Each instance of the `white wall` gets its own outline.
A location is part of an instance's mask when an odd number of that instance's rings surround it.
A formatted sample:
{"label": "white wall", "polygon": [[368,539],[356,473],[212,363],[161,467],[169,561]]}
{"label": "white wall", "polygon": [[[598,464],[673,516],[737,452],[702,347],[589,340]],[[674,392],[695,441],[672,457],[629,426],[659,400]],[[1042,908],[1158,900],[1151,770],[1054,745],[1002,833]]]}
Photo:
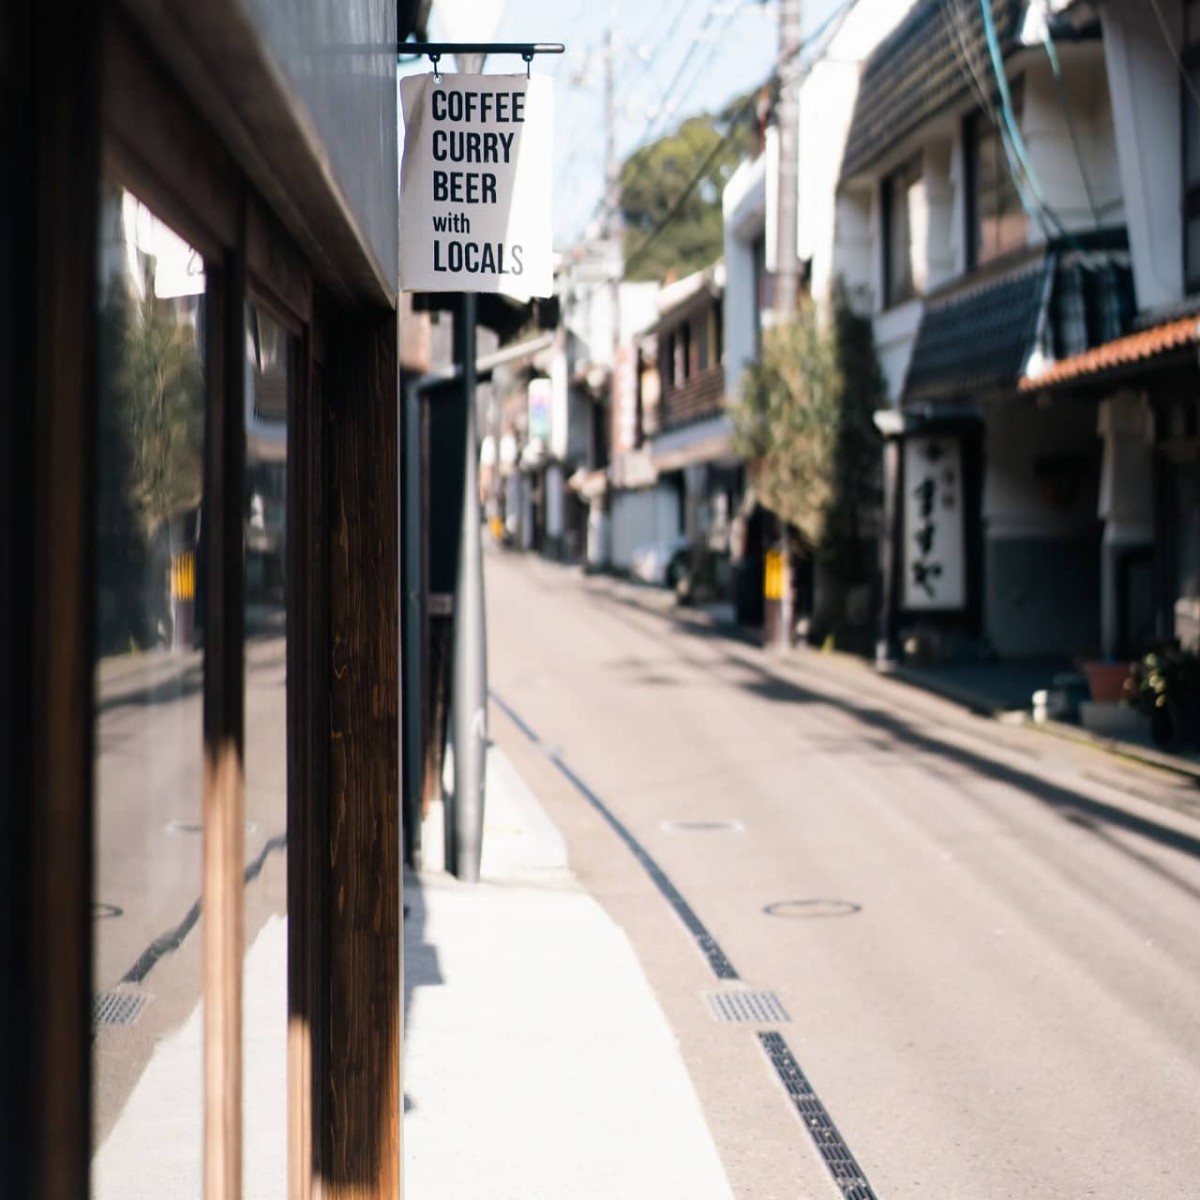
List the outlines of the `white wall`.
{"label": "white wall", "polygon": [[[1034,56],[1024,68],[1024,107],[1021,125],[1024,142],[1045,202],[1067,229],[1075,231],[1122,224],[1125,218],[1112,113],[1102,46],[1090,45],[1078,47],[1063,46],[1060,50],[1062,89],[1055,79],[1047,56]],[[1040,230],[1033,233],[1040,240]]]}
{"label": "white wall", "polygon": [[725,391],[729,397],[738,394],[742,374],[747,364],[753,361],[757,353],[755,313],[758,304],[754,264],[754,245],[765,229],[765,160],[762,155],[758,159],[741,163],[727,183],[723,193],[724,253],[726,273],[724,307]]}
{"label": "white wall", "polygon": [[873,320],[874,333],[878,358],[886,383],[888,401],[894,405],[898,403],[911,360],[923,311],[923,302],[918,298],[876,315]]}
{"label": "white wall", "polygon": [[[1120,179],[1124,196],[1135,285],[1140,308],[1153,308],[1178,302],[1183,296],[1181,196],[1182,192],[1180,74],[1153,12],[1142,0],[1109,0],[1100,8],[1106,64],[1118,150]],[[1157,0],[1170,28],[1178,33],[1182,21],[1179,0]]]}
{"label": "white wall", "polygon": [[811,292],[820,304],[830,301],[838,270],[835,241],[837,186],[848,131],[858,93],[859,62],[831,58],[817,63],[800,89],[797,252],[800,260],[811,259]]}
{"label": "white wall", "polygon": [[833,276],[842,278],[852,303],[857,310],[866,313],[873,311],[875,304],[873,263],[874,241],[872,235],[871,221],[873,206],[870,190],[865,188],[844,189],[838,193],[835,204]]}

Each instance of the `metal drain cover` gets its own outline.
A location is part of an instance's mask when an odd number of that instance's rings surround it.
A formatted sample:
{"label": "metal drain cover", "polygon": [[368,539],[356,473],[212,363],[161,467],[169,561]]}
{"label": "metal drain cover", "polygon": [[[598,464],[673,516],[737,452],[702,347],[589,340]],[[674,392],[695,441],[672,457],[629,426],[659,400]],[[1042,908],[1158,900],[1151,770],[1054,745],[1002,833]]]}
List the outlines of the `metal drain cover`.
{"label": "metal drain cover", "polygon": [[104,1026],[128,1026],[134,1024],[144,1008],[148,998],[144,993],[130,992],[106,992],[93,995],[92,1028],[98,1028]]}
{"label": "metal drain cover", "polygon": [[731,1023],[758,1023],[773,1024],[790,1022],[790,1018],[776,995],[772,992],[732,991],[707,993],[709,1009],[716,1020]]}

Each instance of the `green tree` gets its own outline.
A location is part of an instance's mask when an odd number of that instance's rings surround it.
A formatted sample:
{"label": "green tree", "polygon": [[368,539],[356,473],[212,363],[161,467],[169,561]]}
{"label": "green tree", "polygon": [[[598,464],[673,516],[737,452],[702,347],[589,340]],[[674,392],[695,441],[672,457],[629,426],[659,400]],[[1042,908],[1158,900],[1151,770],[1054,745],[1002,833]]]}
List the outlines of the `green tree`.
{"label": "green tree", "polygon": [[134,301],[128,310],[117,382],[120,421],[124,429],[129,460],[128,500],[144,538],[149,543],[167,520],[197,506],[202,493],[203,371],[194,328],[163,308],[165,303],[156,299],[149,279],[145,297]]}
{"label": "green tree", "polygon": [[869,320],[856,314],[839,290],[830,321],[822,321],[813,301],[803,297],[793,318],[764,332],[761,356],[743,375],[740,395],[729,403],[737,450],[749,460],[753,483],[763,505],[795,530],[805,548],[846,582],[859,581],[870,540],[870,520],[880,504],[880,446],[872,415],[883,404],[885,393]]}
{"label": "green tree", "polygon": [[672,272],[681,277],[709,265],[723,254],[721,192],[730,175],[749,150],[752,139],[751,106],[739,98],[718,114],[703,114],[685,119],[674,131],[633,152],[621,167],[621,202],[629,280],[658,281]]}

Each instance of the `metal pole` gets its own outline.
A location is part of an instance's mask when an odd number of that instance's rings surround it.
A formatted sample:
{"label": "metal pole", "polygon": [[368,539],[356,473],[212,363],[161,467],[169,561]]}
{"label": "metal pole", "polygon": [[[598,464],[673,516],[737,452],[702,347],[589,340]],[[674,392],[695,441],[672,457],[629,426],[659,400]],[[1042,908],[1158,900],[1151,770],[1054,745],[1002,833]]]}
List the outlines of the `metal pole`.
{"label": "metal pole", "polygon": [[405,823],[404,850],[406,860],[415,871],[421,867],[421,818],[424,765],[424,719],[422,689],[423,647],[421,614],[423,585],[421,566],[422,537],[420,405],[426,381],[409,379],[403,385],[401,424],[403,450],[400,501],[400,525],[402,540],[402,673],[404,700],[402,711],[403,766],[404,778],[402,816]]}
{"label": "metal pole", "polygon": [[779,32],[780,86],[777,118],[779,130],[779,155],[776,244],[777,250],[777,271],[775,283],[775,310],[785,321],[794,313],[796,298],[798,178],[798,124],[800,63],[799,58],[801,16],[800,0],[779,0]]}
{"label": "metal pole", "polygon": [[[796,305],[798,176],[798,99],[800,69],[799,56],[801,19],[800,0],[780,0],[779,19],[780,94],[778,111],[779,139],[779,155],[776,244],[777,248],[777,270],[775,282],[775,310],[782,321],[793,318]],[[780,548],[783,570],[776,644],[783,649],[790,648],[794,624],[790,537],[787,522],[780,519]]]}
{"label": "metal pole", "polygon": [[474,292],[461,295],[455,328],[456,357],[462,371],[462,400],[466,408],[462,513],[457,576],[452,673],[454,765],[454,797],[452,821],[447,824],[447,866],[460,878],[472,883],[479,879],[484,812],[487,734],[486,711],[487,684],[486,637],[478,476],[478,449],[476,405],[476,332],[477,302]]}

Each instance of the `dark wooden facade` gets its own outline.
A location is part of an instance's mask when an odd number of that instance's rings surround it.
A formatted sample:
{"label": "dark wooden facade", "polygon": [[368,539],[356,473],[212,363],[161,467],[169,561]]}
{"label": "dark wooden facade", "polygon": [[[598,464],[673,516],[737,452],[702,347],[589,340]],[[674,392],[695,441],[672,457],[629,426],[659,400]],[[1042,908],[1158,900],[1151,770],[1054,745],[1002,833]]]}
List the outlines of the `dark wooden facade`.
{"label": "dark wooden facade", "polygon": [[[392,1198],[400,1194],[401,894],[397,461],[398,316],[394,281],[374,268],[299,119],[236,0],[203,5],[25,1],[0,12],[0,298],[0,884],[0,956],[7,984],[0,992],[0,1194],[52,1200],[87,1196],[91,1143],[90,1029],[92,990],[94,442],[97,418],[97,256],[101,172],[135,191],[205,256],[209,314],[205,548],[203,981],[205,1006],[206,1197],[241,1196],[241,1013],[243,852],[243,512],[244,306],[248,297],[269,307],[291,336],[288,600],[289,1196]],[[418,18],[422,5],[400,3],[400,34]]]}

